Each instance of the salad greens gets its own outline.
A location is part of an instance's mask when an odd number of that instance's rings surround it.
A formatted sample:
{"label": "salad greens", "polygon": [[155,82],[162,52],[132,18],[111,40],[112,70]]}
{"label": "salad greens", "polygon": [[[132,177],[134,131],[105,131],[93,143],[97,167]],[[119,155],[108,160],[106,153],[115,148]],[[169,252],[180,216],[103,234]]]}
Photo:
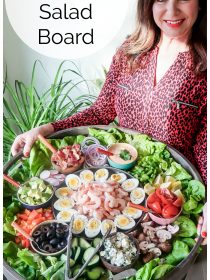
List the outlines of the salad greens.
{"label": "salad greens", "polygon": [[176,239],[173,243],[173,247],[172,252],[168,255],[166,257],[166,263],[171,265],[175,265],[179,263],[181,261],[187,257],[190,251],[188,246],[185,242],[177,240]]}
{"label": "salad greens", "polygon": [[141,280],[157,280],[162,278],[167,272],[171,271],[174,267],[173,265],[169,264],[160,264],[160,259],[158,258],[152,260],[139,269],[136,274],[135,277],[129,279]]}
{"label": "salad greens", "polygon": [[195,224],[192,220],[185,216],[179,216],[175,222],[174,223],[174,224],[179,226],[179,233],[178,231],[177,236],[182,237],[196,237],[197,233],[197,229]]}

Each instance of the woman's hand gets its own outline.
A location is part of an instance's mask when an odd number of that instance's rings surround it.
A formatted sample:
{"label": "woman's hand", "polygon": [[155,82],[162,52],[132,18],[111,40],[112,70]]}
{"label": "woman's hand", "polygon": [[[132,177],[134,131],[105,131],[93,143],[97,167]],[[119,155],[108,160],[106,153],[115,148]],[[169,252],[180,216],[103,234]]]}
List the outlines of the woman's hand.
{"label": "woman's hand", "polygon": [[205,203],[203,210],[203,216],[200,216],[198,220],[198,224],[197,228],[198,236],[200,236],[201,235],[204,239],[202,243],[202,245],[206,245],[207,243],[207,203]]}
{"label": "woman's hand", "polygon": [[43,134],[41,135],[46,136],[54,132],[54,128],[53,128],[52,124],[48,124],[38,127],[34,128],[24,133],[17,136],[11,148],[11,151],[13,156],[15,155],[23,149],[23,153],[25,157],[28,157],[30,154],[31,149],[34,142],[37,140],[38,134]]}

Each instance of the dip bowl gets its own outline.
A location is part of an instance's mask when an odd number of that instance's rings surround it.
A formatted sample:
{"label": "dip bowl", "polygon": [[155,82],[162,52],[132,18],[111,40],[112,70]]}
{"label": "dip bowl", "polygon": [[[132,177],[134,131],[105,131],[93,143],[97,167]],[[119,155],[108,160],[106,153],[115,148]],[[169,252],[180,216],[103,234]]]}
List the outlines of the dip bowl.
{"label": "dip bowl", "polygon": [[[130,169],[135,165],[138,155],[138,153],[136,149],[132,145],[125,143],[117,143],[112,145],[108,148],[108,152],[112,153],[113,155],[108,156],[108,161],[110,165],[111,166],[119,169],[126,170]],[[127,160],[125,160],[122,158],[121,158],[120,154],[122,151],[126,151],[130,153],[131,158]]]}

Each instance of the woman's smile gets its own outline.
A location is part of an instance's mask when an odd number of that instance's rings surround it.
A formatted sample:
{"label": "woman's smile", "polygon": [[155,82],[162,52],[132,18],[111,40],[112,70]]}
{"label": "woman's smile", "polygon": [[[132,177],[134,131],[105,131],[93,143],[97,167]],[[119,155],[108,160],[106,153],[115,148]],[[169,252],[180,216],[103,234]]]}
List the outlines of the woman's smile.
{"label": "woman's smile", "polygon": [[170,27],[174,28],[178,28],[182,25],[185,20],[186,19],[179,19],[177,20],[164,20],[165,23]]}

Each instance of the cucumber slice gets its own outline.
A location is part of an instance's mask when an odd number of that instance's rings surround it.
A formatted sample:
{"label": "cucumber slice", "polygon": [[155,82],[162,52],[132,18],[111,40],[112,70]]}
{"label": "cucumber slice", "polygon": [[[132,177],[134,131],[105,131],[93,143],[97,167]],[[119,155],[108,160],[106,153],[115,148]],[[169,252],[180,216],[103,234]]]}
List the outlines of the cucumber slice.
{"label": "cucumber slice", "polygon": [[100,267],[96,267],[92,269],[87,271],[87,275],[89,279],[94,280],[96,280],[100,278],[101,274],[101,269]]}
{"label": "cucumber slice", "polygon": [[74,259],[75,263],[79,257],[81,252],[81,248],[79,247],[78,246],[75,252]]}
{"label": "cucumber slice", "polygon": [[79,242],[77,237],[74,237],[72,240],[72,242],[71,247],[74,248],[79,246]]}
{"label": "cucumber slice", "polygon": [[80,238],[79,240],[79,244],[81,248],[85,250],[91,247],[91,244],[84,239],[85,238]]}
{"label": "cucumber slice", "polygon": [[98,244],[99,244],[102,239],[98,237],[96,238],[94,238],[93,242],[93,246],[96,248]]}
{"label": "cucumber slice", "polygon": [[[90,256],[91,255],[92,255],[95,249],[96,248],[91,247],[87,249],[84,253],[83,258],[83,260],[85,263]],[[96,254],[89,263],[88,266],[96,265],[99,261],[99,255]]]}

